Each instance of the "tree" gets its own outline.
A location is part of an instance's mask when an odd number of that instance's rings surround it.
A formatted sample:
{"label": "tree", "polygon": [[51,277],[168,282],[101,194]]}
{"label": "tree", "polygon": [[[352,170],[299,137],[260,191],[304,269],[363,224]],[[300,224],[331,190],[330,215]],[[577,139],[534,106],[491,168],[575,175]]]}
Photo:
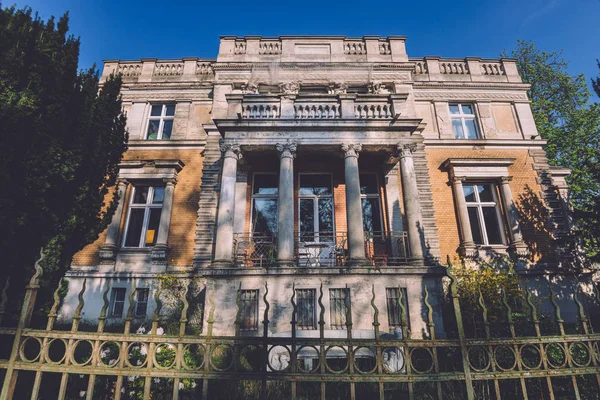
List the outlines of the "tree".
{"label": "tree", "polygon": [[46,249],[43,282],[51,287],[65,271],[74,253],[97,238],[112,216],[117,198],[108,192],[115,183],[118,165],[126,148],[127,137],[119,92],[121,85],[120,77],[110,77],[99,90],[99,75],[94,67],[84,71],[78,71],[79,39],[68,34],[68,14],[63,15],[57,23],[52,17],[45,23],[28,8],[18,10],[12,7],[0,9],[0,82],[0,233],[0,252],[2,259],[0,270],[0,286],[9,275],[13,290],[23,290],[23,282],[31,273],[31,268],[42,246]]}
{"label": "tree", "polygon": [[571,187],[570,200],[573,206],[573,213],[577,233],[583,243],[588,260],[600,260],[600,214],[599,210],[600,186],[600,172],[597,167],[600,160],[600,104],[589,104],[590,94],[584,74],[572,76],[567,72],[568,64],[562,57],[562,52],[542,52],[531,42],[519,41],[517,49],[508,54],[503,54],[517,59],[517,65],[523,80],[531,85],[529,92],[533,114],[538,130],[542,138],[548,141],[546,149],[551,164],[563,166],[571,169],[572,173],[568,179]]}

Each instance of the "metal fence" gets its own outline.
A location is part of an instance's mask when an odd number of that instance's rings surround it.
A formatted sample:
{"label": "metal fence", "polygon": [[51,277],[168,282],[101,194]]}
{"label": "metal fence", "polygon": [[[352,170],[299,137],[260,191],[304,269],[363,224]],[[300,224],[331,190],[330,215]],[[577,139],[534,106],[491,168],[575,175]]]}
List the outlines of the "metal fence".
{"label": "metal fence", "polygon": [[[241,290],[237,297],[236,336],[213,336],[215,317],[214,288],[207,287],[207,324],[201,336],[186,333],[188,322],[187,286],[184,291],[178,334],[161,334],[161,289],[153,294],[157,304],[149,333],[138,331],[131,333],[134,308],[135,288],[131,291],[123,332],[105,332],[110,287],[104,290],[104,303],[95,332],[82,331],[80,324],[84,307],[85,280],[81,290],[70,330],[57,330],[55,326],[60,298],[57,290],[45,329],[31,329],[29,325],[42,271],[38,261],[35,274],[26,289],[23,307],[16,328],[0,328],[0,334],[14,338],[9,358],[0,361],[5,376],[0,399],[11,399],[24,385],[29,398],[142,399],[251,399],[375,399],[410,398],[455,399],[570,398],[579,399],[598,398],[600,386],[600,335],[594,333],[584,305],[575,291],[573,299],[578,308],[579,333],[567,334],[559,305],[553,299],[555,325],[560,334],[543,336],[537,307],[528,294],[529,315],[525,320],[532,326],[534,335],[521,337],[516,334],[514,315],[505,296],[503,301],[508,334],[503,336],[491,331],[484,297],[480,296],[479,303],[485,334],[478,339],[465,336],[456,280],[450,265],[447,270],[449,281],[449,296],[456,324],[457,338],[436,338],[433,311],[426,286],[422,297],[427,323],[427,332],[410,333],[402,290],[397,291],[401,334],[395,335],[380,333],[380,312],[375,304],[376,297],[386,295],[372,290],[372,339],[354,338],[351,308],[347,305],[346,338],[326,338],[322,286],[317,293],[318,338],[297,337],[297,306],[294,288],[290,293],[290,306],[293,310],[289,337],[274,337],[269,335],[271,313],[268,286],[263,292],[262,336],[246,337],[240,334]],[[7,300],[4,296],[0,309],[5,310]],[[600,300],[600,294],[596,290],[594,302]]]}

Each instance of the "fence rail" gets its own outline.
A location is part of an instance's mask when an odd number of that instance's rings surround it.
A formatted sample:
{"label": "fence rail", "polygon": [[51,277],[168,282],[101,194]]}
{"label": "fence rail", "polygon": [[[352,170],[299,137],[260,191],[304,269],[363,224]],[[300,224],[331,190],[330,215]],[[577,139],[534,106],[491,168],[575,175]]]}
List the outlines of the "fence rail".
{"label": "fence rail", "polygon": [[[502,399],[517,398],[597,398],[600,385],[600,335],[595,332],[576,290],[573,299],[578,308],[580,334],[566,334],[560,308],[550,290],[558,335],[541,335],[539,312],[528,291],[529,320],[535,334],[531,336],[517,336],[512,312],[504,293],[505,321],[509,333],[504,336],[491,332],[486,304],[480,292],[479,303],[485,334],[477,338],[467,337],[464,331],[456,281],[450,264],[447,269],[449,289],[457,330],[457,338],[437,338],[428,289],[424,286],[422,303],[428,331],[417,334],[410,331],[401,289],[397,300],[400,313],[399,336],[380,332],[379,311],[376,305],[377,292],[372,288],[372,336],[354,337],[351,307],[346,296],[345,338],[331,338],[326,336],[322,284],[317,293],[318,337],[297,337],[298,313],[295,287],[290,291],[289,306],[293,310],[289,337],[274,337],[269,334],[271,309],[269,288],[265,282],[263,294],[262,336],[246,337],[241,335],[241,286],[236,301],[235,336],[214,336],[215,312],[214,287],[207,287],[207,324],[201,336],[187,334],[188,316],[187,287],[184,287],[178,334],[161,334],[161,288],[153,294],[157,304],[148,335],[138,330],[131,334],[136,290],[134,286],[128,298],[129,305],[122,333],[105,332],[110,286],[106,287],[103,295],[104,303],[95,332],[80,331],[86,285],[84,280],[70,330],[59,330],[54,327],[60,302],[58,286],[45,330],[28,328],[42,273],[38,260],[35,274],[27,287],[23,306],[17,327],[0,328],[0,335],[12,335],[14,339],[9,359],[0,360],[0,369],[4,370],[4,381],[0,399],[12,399],[23,374],[34,373],[29,390],[31,399],[46,398],[126,399],[135,398],[200,398],[204,399],[235,398],[236,390],[243,392],[245,398],[322,398],[378,399],[395,398],[421,399],[476,398]],[[56,376],[56,393],[41,392],[44,378]],[[6,296],[0,305],[3,311],[6,307]],[[600,300],[600,293],[596,290],[596,301]]]}

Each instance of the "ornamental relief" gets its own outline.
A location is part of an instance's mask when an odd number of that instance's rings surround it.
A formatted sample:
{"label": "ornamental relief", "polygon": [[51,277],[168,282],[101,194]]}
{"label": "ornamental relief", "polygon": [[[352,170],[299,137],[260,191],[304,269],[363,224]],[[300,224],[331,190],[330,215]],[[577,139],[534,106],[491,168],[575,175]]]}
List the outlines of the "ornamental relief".
{"label": "ornamental relief", "polygon": [[415,99],[434,100],[510,100],[521,100],[526,101],[528,100],[526,92],[520,93],[487,93],[483,92],[479,93],[470,93],[446,91],[442,92],[425,92],[415,91],[414,93]]}

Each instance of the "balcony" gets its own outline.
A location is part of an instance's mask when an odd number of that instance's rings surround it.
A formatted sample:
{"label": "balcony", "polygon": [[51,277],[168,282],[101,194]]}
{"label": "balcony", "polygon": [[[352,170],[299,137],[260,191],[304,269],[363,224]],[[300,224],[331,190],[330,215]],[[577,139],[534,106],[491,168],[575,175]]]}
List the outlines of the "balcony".
{"label": "balcony", "polygon": [[[347,266],[348,245],[346,233],[342,232],[328,232],[324,233],[296,234],[295,247],[295,262],[298,267],[318,268],[323,267],[343,267]],[[407,232],[365,232],[365,251],[367,258],[367,264],[376,267],[406,265],[410,260]],[[271,267],[277,265],[277,238],[270,236],[243,233],[234,235],[233,252],[234,265],[238,267]]]}
{"label": "balcony", "polygon": [[388,93],[378,94],[290,94],[285,95],[271,94],[226,94],[228,105],[228,119],[247,120],[345,120],[351,119],[391,121],[402,112],[407,94],[392,94]]}

